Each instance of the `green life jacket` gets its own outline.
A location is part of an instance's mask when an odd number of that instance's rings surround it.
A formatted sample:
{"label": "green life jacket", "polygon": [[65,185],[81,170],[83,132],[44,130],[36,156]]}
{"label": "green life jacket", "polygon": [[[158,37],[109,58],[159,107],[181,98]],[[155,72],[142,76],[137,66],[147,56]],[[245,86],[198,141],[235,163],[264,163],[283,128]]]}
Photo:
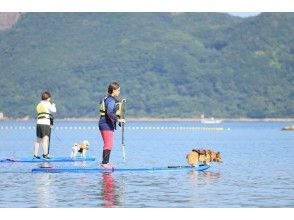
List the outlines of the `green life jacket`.
{"label": "green life jacket", "polygon": [[[115,100],[116,105],[117,109],[117,111],[115,113],[116,116],[120,118],[121,118],[122,112],[122,102],[113,97]],[[102,117],[106,115],[106,107],[105,102],[108,97],[108,96],[104,98],[100,104],[100,116]]]}

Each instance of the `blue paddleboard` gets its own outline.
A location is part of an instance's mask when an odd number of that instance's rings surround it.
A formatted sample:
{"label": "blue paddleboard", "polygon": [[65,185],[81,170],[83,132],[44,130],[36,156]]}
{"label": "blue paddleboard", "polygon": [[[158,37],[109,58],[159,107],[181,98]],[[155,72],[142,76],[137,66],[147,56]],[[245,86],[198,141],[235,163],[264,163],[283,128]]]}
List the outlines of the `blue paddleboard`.
{"label": "blue paddleboard", "polygon": [[203,171],[209,168],[211,166],[207,165],[202,165],[194,167],[190,166],[171,166],[163,167],[143,168],[118,168],[108,169],[102,168],[97,165],[97,166],[80,167],[76,166],[60,167],[42,167],[34,168],[33,167],[32,172],[39,172],[56,173],[71,172],[80,173],[101,172],[145,172],[164,171]]}
{"label": "blue paddleboard", "polygon": [[42,159],[35,159],[31,157],[12,158],[4,159],[0,160],[1,163],[9,163],[13,162],[13,163],[17,162],[32,163],[49,162],[67,162],[84,161],[95,161],[95,158],[93,157],[81,157],[79,156],[75,158],[67,157],[53,157],[50,159],[46,159],[40,158]]}

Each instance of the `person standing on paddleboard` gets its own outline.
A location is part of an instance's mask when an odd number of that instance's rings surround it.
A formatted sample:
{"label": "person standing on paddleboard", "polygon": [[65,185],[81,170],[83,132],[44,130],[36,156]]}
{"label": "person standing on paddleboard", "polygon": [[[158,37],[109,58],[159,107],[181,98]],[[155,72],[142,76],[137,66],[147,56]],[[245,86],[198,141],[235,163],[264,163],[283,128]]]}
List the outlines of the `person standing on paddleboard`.
{"label": "person standing on paddleboard", "polygon": [[108,95],[101,100],[100,103],[100,111],[99,128],[103,142],[103,149],[102,162],[101,166],[105,168],[113,168],[113,165],[109,164],[110,154],[113,146],[114,132],[115,128],[116,130],[116,122],[125,123],[125,119],[121,119],[119,118],[121,113],[120,104],[117,98],[119,96],[120,92],[120,87],[119,83],[115,82],[113,82],[109,84],[108,89]]}
{"label": "person standing on paddleboard", "polygon": [[43,159],[50,159],[49,155],[48,157],[49,151],[49,141],[52,125],[53,127],[53,117],[52,113],[53,113],[57,112],[56,111],[55,103],[51,104],[51,96],[50,92],[46,91],[42,93],[41,98],[41,102],[37,105],[36,110],[38,114],[36,128],[36,136],[37,136],[36,140],[34,144],[34,159],[40,159],[40,156],[38,156],[39,146],[42,145],[43,149]]}

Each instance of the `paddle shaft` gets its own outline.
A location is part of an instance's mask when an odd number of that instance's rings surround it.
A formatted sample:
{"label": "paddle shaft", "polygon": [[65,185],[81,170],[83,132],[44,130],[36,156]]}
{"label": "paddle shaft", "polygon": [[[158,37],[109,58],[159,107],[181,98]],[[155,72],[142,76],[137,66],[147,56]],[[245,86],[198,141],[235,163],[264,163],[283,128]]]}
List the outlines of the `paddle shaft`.
{"label": "paddle shaft", "polygon": [[52,128],[50,124],[50,131],[48,139],[48,154],[46,155],[49,155],[50,149],[51,136]]}
{"label": "paddle shaft", "polygon": [[125,154],[125,150],[124,137],[124,131],[125,123],[122,123],[122,148],[123,158],[124,162],[126,158]]}
{"label": "paddle shaft", "polygon": [[[123,122],[121,123],[122,133],[122,148],[123,158],[124,162],[126,158],[125,152],[125,148],[124,137],[125,123]],[[124,119],[125,119],[125,107],[126,99],[122,99],[122,113],[121,118]]]}

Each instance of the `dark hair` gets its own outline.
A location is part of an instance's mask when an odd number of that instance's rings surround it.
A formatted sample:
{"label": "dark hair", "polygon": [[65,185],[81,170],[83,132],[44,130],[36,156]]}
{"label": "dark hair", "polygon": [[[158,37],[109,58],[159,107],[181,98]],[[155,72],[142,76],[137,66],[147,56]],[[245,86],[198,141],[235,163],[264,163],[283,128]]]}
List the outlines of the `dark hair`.
{"label": "dark hair", "polygon": [[46,100],[51,97],[51,96],[50,92],[46,91],[42,93],[41,98],[42,100]]}
{"label": "dark hair", "polygon": [[112,94],[113,92],[113,90],[117,90],[120,86],[119,83],[115,82],[113,82],[109,84],[108,89],[108,94]]}

